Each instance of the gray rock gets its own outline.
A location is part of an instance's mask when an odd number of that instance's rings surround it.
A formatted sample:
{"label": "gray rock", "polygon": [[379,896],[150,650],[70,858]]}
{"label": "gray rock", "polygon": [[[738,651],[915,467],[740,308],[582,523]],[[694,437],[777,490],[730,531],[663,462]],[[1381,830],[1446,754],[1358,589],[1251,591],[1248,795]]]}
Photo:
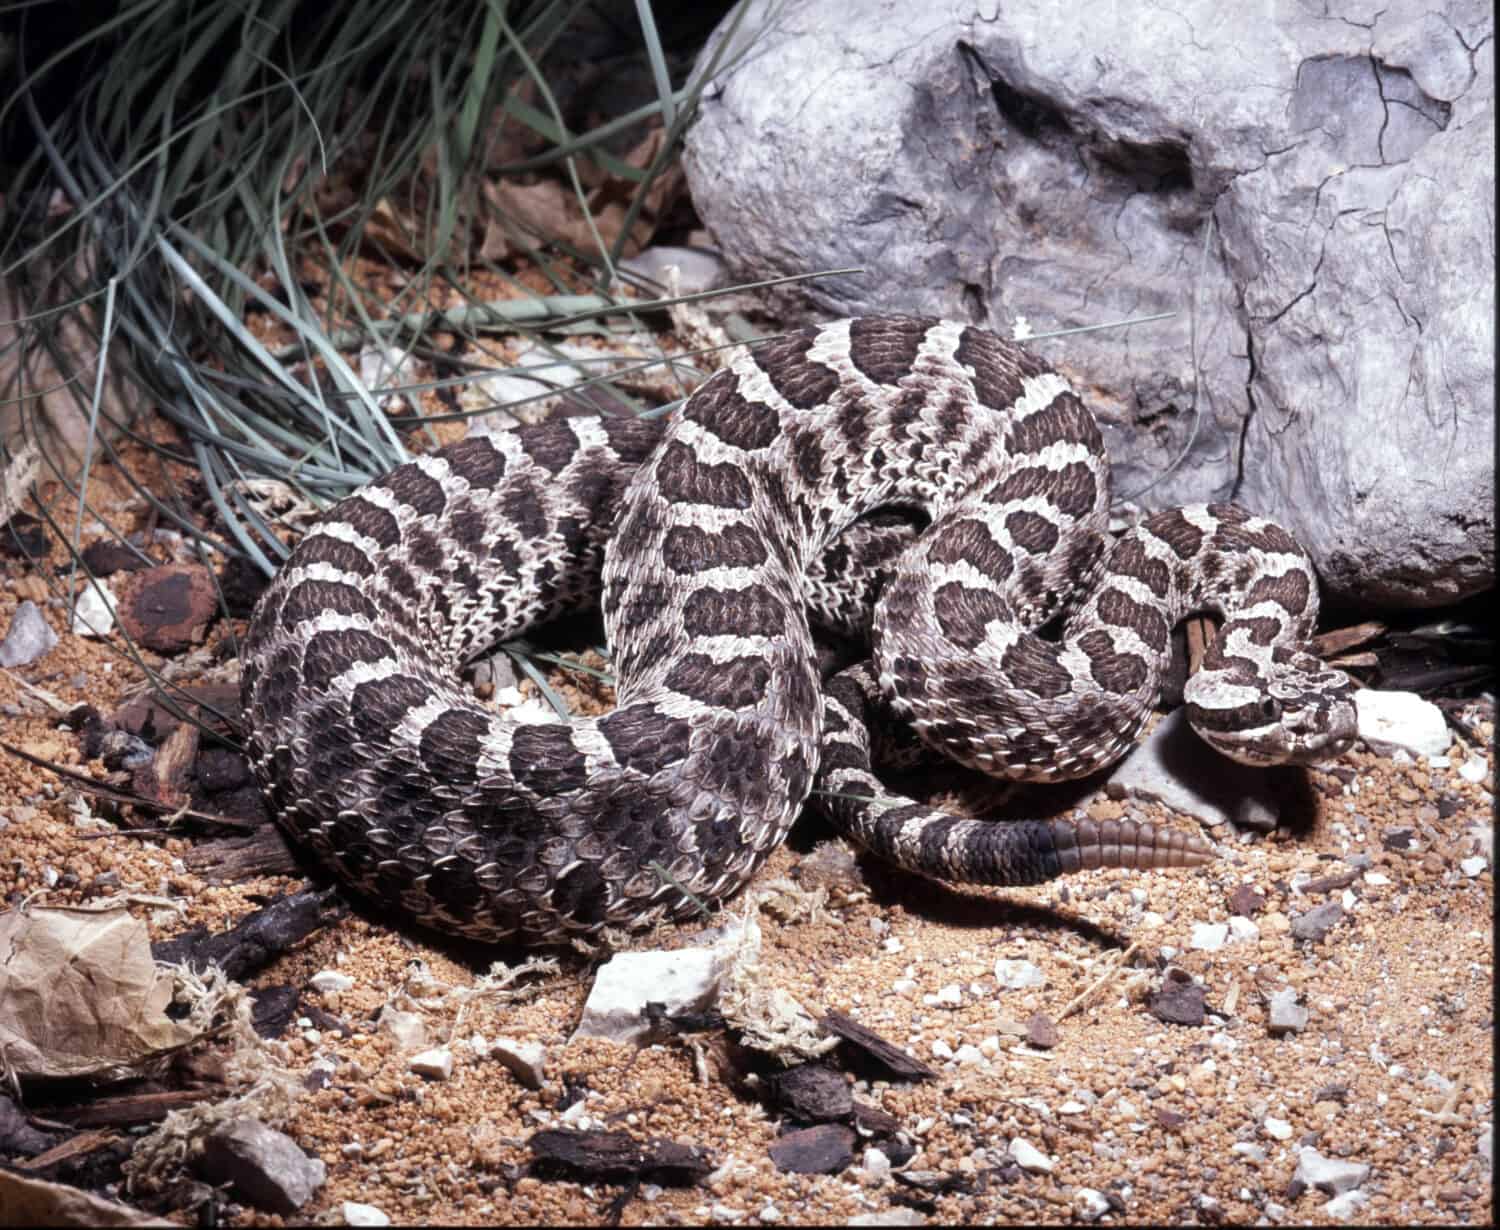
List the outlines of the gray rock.
{"label": "gray rock", "polygon": [[677,268],[679,281],[678,289],[681,294],[700,293],[724,284],[724,261],[717,252],[702,248],[665,245],[654,245],[643,250],[635,256],[621,261],[618,268],[652,280],[665,288],[668,282],[670,268]]}
{"label": "gray rock", "polygon": [[1494,135],[1491,7],[1476,0],[1380,8],[1347,21],[1313,6],[1278,8],[1272,38],[1259,8],[1186,0],[1149,22],[1129,5],[1097,8],[1060,38],[1057,13],[1043,5],[1006,5],[981,13],[963,0],[906,5],[848,0],[831,21],[821,0],[754,0],[739,29],[754,49],[716,79],[689,134],[685,162],[695,203],[737,277],[856,267],[861,271],[786,288],[779,301],[821,315],[912,310],[976,321],[1008,335],[1022,316],[1039,332],[1175,311],[1167,320],[1033,344],[1089,389],[1126,494],[1166,474],[1148,496],[1153,507],[1232,496],[1283,523],[1308,545],[1329,589],[1342,598],[1424,607],[1494,585],[1492,320],[1493,265]]}
{"label": "gray rock", "polygon": [[1276,828],[1280,808],[1273,787],[1275,772],[1236,763],[1216,752],[1193,732],[1184,709],[1179,708],[1162,719],[1151,733],[1112,772],[1105,789],[1118,789],[1136,798],[1159,801],[1171,809],[1193,816],[1212,828],[1230,822],[1264,832]]}
{"label": "gray rock", "polygon": [[0,644],[0,666],[11,668],[28,665],[39,660],[54,648],[59,638],[47,622],[41,611],[32,600],[24,600],[18,605],[5,638]]}
{"label": "gray rock", "polygon": [[1298,1164],[1293,1178],[1309,1187],[1313,1187],[1330,1195],[1337,1196],[1360,1187],[1368,1177],[1371,1169],[1368,1164],[1327,1158],[1309,1145],[1298,1149]]}
{"label": "gray rock", "polygon": [[285,1215],[295,1212],[322,1186],[327,1175],[323,1161],[310,1157],[288,1136],[254,1119],[237,1119],[221,1125],[205,1138],[198,1165],[205,1177],[216,1183],[232,1183],[246,1200],[260,1208]]}
{"label": "gray rock", "polygon": [[1339,902],[1327,902],[1298,916],[1291,921],[1290,932],[1295,939],[1317,942],[1323,940],[1332,929],[1343,918],[1343,910]]}
{"label": "gray rock", "polygon": [[1274,1036],[1281,1036],[1291,1033],[1300,1033],[1306,1026],[1309,1014],[1306,1007],[1298,1004],[1296,990],[1288,987],[1272,993],[1268,1000],[1268,1030]]}

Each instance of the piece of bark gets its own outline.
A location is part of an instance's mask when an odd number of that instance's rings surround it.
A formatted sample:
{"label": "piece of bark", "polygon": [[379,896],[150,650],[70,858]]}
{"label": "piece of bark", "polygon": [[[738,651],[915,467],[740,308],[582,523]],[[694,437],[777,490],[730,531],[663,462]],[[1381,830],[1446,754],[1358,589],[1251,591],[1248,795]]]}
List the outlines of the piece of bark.
{"label": "piece of bark", "polygon": [[211,884],[236,883],[267,875],[296,876],[300,870],[296,857],[279,829],[273,824],[264,824],[248,835],[222,838],[195,844],[184,857],[185,866]]}
{"label": "piece of bark", "polygon": [[873,1065],[889,1076],[905,1080],[927,1080],[936,1078],[937,1072],[923,1061],[907,1054],[898,1047],[867,1028],[838,1012],[830,1012],[821,1019],[822,1026],[843,1040],[855,1062],[863,1061]]}
{"label": "piece of bark", "polygon": [[1377,621],[1370,621],[1322,633],[1314,637],[1312,643],[1317,656],[1326,659],[1381,636],[1387,631],[1386,625]]}
{"label": "piece of bark", "polygon": [[117,1133],[106,1129],[91,1129],[79,1133],[30,1158],[12,1164],[19,1170],[36,1171],[89,1154],[114,1143],[122,1138]]}
{"label": "piece of bark", "polygon": [[664,1186],[692,1186],[714,1169],[707,1151],[659,1138],[640,1141],[623,1132],[544,1129],[532,1134],[527,1143],[534,1157],[530,1167],[541,1177],[553,1176],[585,1182],[652,1182]]}
{"label": "piece of bark", "polygon": [[131,1094],[100,1098],[77,1106],[52,1108],[49,1113],[77,1128],[102,1127],[122,1127],[161,1120],[172,1110],[188,1107],[199,1102],[217,1100],[229,1092],[227,1087]]}

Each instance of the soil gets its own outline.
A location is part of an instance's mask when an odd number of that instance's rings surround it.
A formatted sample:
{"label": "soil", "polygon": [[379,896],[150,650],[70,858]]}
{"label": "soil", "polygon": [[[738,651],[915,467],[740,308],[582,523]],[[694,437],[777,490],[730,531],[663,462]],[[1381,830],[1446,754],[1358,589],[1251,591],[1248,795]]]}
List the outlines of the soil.
{"label": "soil", "polygon": [[[984,1222],[1490,1223],[1493,1059],[1493,874],[1488,856],[1493,810],[1493,705],[1477,701],[1460,712],[1483,742],[1428,761],[1356,751],[1309,775],[1289,827],[1222,838],[1219,861],[1191,872],[1089,872],[1031,889],[952,888],[912,879],[871,861],[830,858],[816,826],[805,823],[756,878],[823,883],[828,901],[808,918],[761,909],[761,978],[817,1015],[840,1012],[933,1066],[937,1078],[916,1083],[847,1074],[854,1097],[895,1117],[896,1133],[855,1139],[853,1163],[834,1175],[779,1171],[768,1150],[794,1122],[765,1103],[745,1076],[746,1056],[720,1028],[641,1047],[570,1041],[597,963],[569,954],[525,996],[462,999],[495,954],[455,946],[362,905],[250,978],[254,987],[301,987],[299,1017],[283,1037],[293,1069],[314,1076],[285,1131],[328,1168],[326,1182],[292,1220],[340,1222],[350,1201],[377,1207],[397,1223],[754,1224]],[[108,830],[79,823],[73,787],[49,771],[0,754],[0,892],[8,904],[97,901],[101,874],[115,872],[119,889],[170,899],[179,909],[132,905],[157,940],[198,924],[216,932],[304,881],[298,875],[210,885],[183,862],[194,840],[130,815]],[[67,550],[55,542],[47,561],[3,560],[0,630],[23,598],[36,599],[61,641],[37,664],[0,673],[0,738],[46,761],[102,777],[59,717],[81,701],[108,713],[143,674],[116,644],[71,635],[62,600]],[[529,1136],[553,1127],[611,1129],[705,1149],[712,1171],[691,1188],[557,1180],[530,1171]],[[419,1075],[375,1017],[392,1001],[420,1013],[432,1046],[448,1044],[455,1062],[446,1080]],[[1303,1148],[1370,1168],[1353,1195],[1340,1198],[1294,1181]],[[543,1088],[529,1091],[474,1038],[538,1042],[547,1052]],[[1043,813],[1078,806],[1193,826],[1156,808],[1036,790],[1009,806]],[[140,502],[111,465],[90,478],[96,505],[124,531],[139,526]],[[1290,987],[1309,1015],[1300,1033],[1271,1031],[1268,998]],[[1201,989],[1201,1024],[1163,1021],[1184,985],[1181,970]],[[221,1197],[219,1225],[281,1224],[229,1194]],[[1320,940],[1296,938],[1299,918],[1332,901],[1342,913]],[[231,656],[236,622],[217,621],[200,660]],[[691,945],[695,927],[638,937],[638,946]],[[1008,989],[998,961],[1028,963],[1034,985]],[[308,981],[324,969],[348,975],[350,989],[319,993]],[[40,495],[63,525],[73,524],[69,500],[44,486]],[[161,1198],[120,1192],[117,1168],[102,1190],[158,1211]],[[1239,919],[1220,948],[1202,926]],[[191,1226],[191,1206],[165,1215]]]}

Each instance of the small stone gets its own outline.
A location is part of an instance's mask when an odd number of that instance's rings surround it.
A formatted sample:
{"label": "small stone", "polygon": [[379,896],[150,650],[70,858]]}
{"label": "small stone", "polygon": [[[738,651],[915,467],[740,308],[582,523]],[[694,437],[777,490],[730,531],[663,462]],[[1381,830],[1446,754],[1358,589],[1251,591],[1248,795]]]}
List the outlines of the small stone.
{"label": "small stone", "polygon": [[1267,1153],[1264,1147],[1253,1142],[1237,1142],[1230,1147],[1232,1152],[1258,1164],[1264,1163],[1267,1159]]}
{"label": "small stone", "polygon": [[217,1126],[204,1140],[197,1164],[201,1172],[214,1183],[232,1183],[246,1201],[260,1208],[284,1215],[294,1213],[324,1184],[327,1169],[321,1160],[309,1157],[290,1137],[254,1119],[235,1119]]}
{"label": "small stone", "polygon": [[488,1054],[503,1064],[523,1086],[534,1090],[541,1089],[545,1076],[546,1051],[542,1044],[535,1042],[522,1042],[504,1037],[497,1037],[488,1044]]}
{"label": "small stone", "polygon": [[138,643],[165,655],[179,653],[203,641],[208,626],[219,613],[218,596],[212,571],[197,564],[165,564],[125,575],[116,583],[118,594],[117,613],[122,627]]}
{"label": "small stone", "polygon": [[1030,1017],[1027,1023],[1027,1040],[1030,1045],[1041,1050],[1050,1050],[1058,1044],[1059,1036],[1057,1025],[1046,1013],[1038,1012]]}
{"label": "small stone", "polygon": [[1371,1168],[1368,1164],[1327,1158],[1312,1147],[1304,1146],[1298,1150],[1298,1164],[1294,1176],[1294,1180],[1334,1196],[1351,1191],[1361,1186],[1369,1176]]}
{"label": "small stone", "polygon": [[954,1058],[954,1051],[946,1040],[940,1038],[933,1041],[930,1048],[933,1057],[941,1061],[945,1061]]}
{"label": "small stone", "polygon": [[1231,911],[1234,915],[1253,918],[1259,914],[1264,907],[1266,899],[1264,895],[1248,884],[1240,884],[1230,893],[1228,903]]}
{"label": "small stone", "polygon": [[880,1211],[856,1214],[849,1217],[847,1224],[855,1227],[912,1226],[922,1226],[927,1224],[926,1218],[915,1209],[904,1206],[894,1206]]}
{"label": "small stone", "polygon": [[1483,781],[1488,772],[1488,766],[1484,757],[1475,756],[1468,759],[1458,770],[1459,774],[1464,780],[1476,784]]}
{"label": "small stone", "polygon": [[350,1201],[344,1201],[341,1206],[341,1213],[345,1225],[356,1227],[382,1227],[391,1225],[391,1219],[384,1211],[373,1205]]}
{"label": "small stone", "polygon": [[1303,1032],[1308,1020],[1308,1008],[1297,1003],[1297,992],[1289,987],[1272,992],[1268,1002],[1268,1032],[1275,1037]]}
{"label": "small stone", "polygon": [[18,604],[5,639],[0,644],[0,666],[11,668],[29,665],[41,659],[56,646],[59,638],[47,622],[37,604],[28,599]]}
{"label": "small stone", "polygon": [[1328,902],[1296,917],[1291,923],[1291,933],[1295,939],[1313,942],[1319,942],[1325,938],[1335,925],[1343,918],[1344,910],[1338,902]]}
{"label": "small stone", "polygon": [[929,1006],[956,1007],[962,1004],[962,991],[959,985],[955,984],[944,985],[936,994],[923,995],[923,1003]]}
{"label": "small stone", "polygon": [[114,627],[117,602],[114,594],[106,582],[100,581],[85,585],[75,599],[70,626],[73,635],[103,639],[111,634]]}
{"label": "small stone", "polygon": [[1211,952],[1220,950],[1227,941],[1229,929],[1227,924],[1217,924],[1197,923],[1193,925],[1188,945],[1192,949]]}
{"label": "small stone", "polygon": [[1464,875],[1469,878],[1475,878],[1484,872],[1489,867],[1489,862],[1485,857],[1476,855],[1460,861],[1459,866]]}
{"label": "small stone", "polygon": [[430,1039],[425,1020],[419,1014],[396,1009],[386,1004],[380,1015],[378,1025],[379,1030],[391,1036],[396,1043],[399,1051],[403,1053],[421,1050],[426,1047]]}
{"label": "small stone", "polygon": [[1189,1026],[1202,1026],[1206,1016],[1204,988],[1193,981],[1191,975],[1172,966],[1165,971],[1160,990],[1147,995],[1147,1008],[1157,1019],[1167,1023]]}
{"label": "small stone", "polygon": [[1258,939],[1260,935],[1260,929],[1250,918],[1238,915],[1234,915],[1228,921],[1228,929],[1233,942],[1252,942]]}
{"label": "small stone", "polygon": [[1446,754],[1452,742],[1446,719],[1438,707],[1414,693],[1360,688],[1355,694],[1359,736],[1374,751],[1389,756],[1399,750],[1415,755],[1432,756]]}
{"label": "small stone", "polygon": [[1036,1173],[1052,1173],[1055,1162],[1023,1138],[1017,1137],[1011,1140],[1009,1148],[1011,1158],[1021,1169]]}
{"label": "small stone", "polygon": [[325,969],[313,975],[309,980],[310,985],[320,992],[325,993],[336,993],[350,990],[354,985],[354,980],[349,976],[338,971]]}
{"label": "small stone", "polygon": [[452,1052],[446,1047],[438,1047],[418,1053],[410,1059],[408,1067],[414,1073],[433,1080],[446,1080],[452,1075],[454,1060]]}
{"label": "small stone", "polygon": [[822,1124],[788,1133],[771,1144],[768,1151],[772,1161],[779,1170],[795,1173],[820,1174],[835,1174],[847,1168],[853,1161],[854,1130],[840,1124]]}
{"label": "small stone", "polygon": [[1097,1220],[1110,1210],[1111,1206],[1109,1201],[1101,1191],[1086,1187],[1079,1187],[1074,1190],[1073,1197],[1079,1215],[1083,1220],[1092,1222]]}
{"label": "small stone", "polygon": [[1369,1200],[1369,1196],[1362,1191],[1353,1190],[1330,1199],[1323,1206],[1323,1210],[1328,1216],[1342,1221],[1351,1219],[1358,1215]]}
{"label": "small stone", "polygon": [[888,1176],[892,1168],[890,1159],[881,1149],[871,1146],[866,1148],[862,1161],[863,1169],[876,1181],[882,1180]]}
{"label": "small stone", "polygon": [[1045,977],[1040,969],[1029,961],[1003,958],[995,961],[994,974],[1001,987],[1008,990],[1020,990],[1044,985]]}
{"label": "small stone", "polygon": [[980,1048],[968,1043],[959,1046],[954,1054],[955,1061],[961,1066],[973,1066],[981,1064],[985,1061],[986,1057]]}
{"label": "small stone", "polygon": [[1263,1123],[1263,1129],[1266,1135],[1276,1140],[1284,1141],[1290,1139],[1293,1133],[1293,1128],[1290,1122],[1277,1118],[1267,1116]]}

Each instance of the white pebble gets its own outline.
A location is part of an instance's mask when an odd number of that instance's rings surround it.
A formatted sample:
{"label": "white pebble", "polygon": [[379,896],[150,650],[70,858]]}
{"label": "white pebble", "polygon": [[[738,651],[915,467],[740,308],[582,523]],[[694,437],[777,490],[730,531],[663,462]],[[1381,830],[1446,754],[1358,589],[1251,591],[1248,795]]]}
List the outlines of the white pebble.
{"label": "white pebble", "polygon": [[1017,990],[1044,985],[1045,977],[1040,969],[1028,961],[1008,959],[998,959],[995,964],[994,971],[995,977],[1002,987],[1009,990]]}
{"label": "white pebble", "polygon": [[309,980],[310,984],[318,991],[324,993],[336,993],[351,989],[354,985],[354,980],[347,975],[334,970],[325,969],[313,975]]}
{"label": "white pebble", "polygon": [[1228,924],[1214,924],[1198,923],[1193,925],[1189,945],[1193,949],[1212,952],[1221,949],[1227,940],[1229,929]]}
{"label": "white pebble", "polygon": [[1096,1189],[1081,1187],[1074,1189],[1073,1197],[1078,1207],[1079,1216],[1086,1221],[1095,1221],[1109,1211],[1110,1205],[1106,1197]]}
{"label": "white pebble", "polygon": [[943,987],[936,993],[923,996],[923,1003],[928,1006],[958,1007],[962,1001],[962,995],[961,988],[956,984],[950,984]]}
{"label": "white pebble", "polygon": [[1459,865],[1464,875],[1471,878],[1479,876],[1488,866],[1488,860],[1481,856],[1472,856],[1461,861]]}
{"label": "white pebble", "polygon": [[985,1062],[985,1056],[979,1048],[970,1044],[963,1044],[957,1050],[954,1057],[960,1066],[973,1066]]}
{"label": "white pebble", "polygon": [[1366,884],[1373,886],[1389,886],[1391,882],[1390,878],[1384,874],[1376,871],[1368,871],[1363,874],[1363,879]]}
{"label": "white pebble", "polygon": [[1463,779],[1472,783],[1482,782],[1488,771],[1487,763],[1484,757],[1475,756],[1466,761],[1458,770],[1459,774]]}
{"label": "white pebble", "polygon": [[376,1206],[346,1200],[340,1207],[344,1223],[349,1226],[360,1227],[382,1227],[391,1225],[391,1219],[385,1212]]}
{"label": "white pebble", "polygon": [[414,1055],[409,1062],[409,1068],[413,1073],[433,1079],[446,1080],[452,1075],[454,1060],[452,1052],[447,1047],[438,1047]]}
{"label": "white pebble", "polygon": [[70,626],[74,635],[99,638],[107,637],[114,628],[116,597],[105,582],[98,581],[84,587],[75,601]]}
{"label": "white pebble", "polygon": [[934,1057],[940,1060],[948,1060],[954,1058],[954,1051],[946,1040],[939,1038],[931,1044],[931,1052]]}
{"label": "white pebble", "polygon": [[1250,942],[1258,939],[1260,935],[1260,929],[1254,921],[1244,916],[1235,915],[1230,917],[1227,927],[1235,942]]}
{"label": "white pebble", "polygon": [[892,986],[893,992],[907,998],[912,997],[918,989],[918,983],[912,978],[901,978],[893,981]]}
{"label": "white pebble", "polygon": [[1055,1164],[1053,1160],[1022,1138],[1012,1138],[1010,1145],[1010,1154],[1012,1159],[1021,1169],[1037,1173],[1051,1173]]}
{"label": "white pebble", "polygon": [[881,1150],[872,1146],[865,1149],[863,1157],[863,1169],[875,1179],[883,1179],[889,1174],[892,1167],[889,1157]]}
{"label": "white pebble", "polygon": [[1268,1116],[1264,1121],[1263,1127],[1266,1134],[1274,1139],[1284,1141],[1290,1139],[1293,1133],[1292,1125],[1287,1121]]}

